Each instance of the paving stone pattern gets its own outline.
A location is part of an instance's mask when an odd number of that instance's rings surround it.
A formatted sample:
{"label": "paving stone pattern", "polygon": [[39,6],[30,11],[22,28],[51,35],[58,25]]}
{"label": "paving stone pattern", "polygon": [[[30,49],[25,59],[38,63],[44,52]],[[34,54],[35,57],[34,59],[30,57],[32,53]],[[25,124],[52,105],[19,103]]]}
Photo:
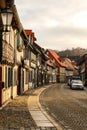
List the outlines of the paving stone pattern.
{"label": "paving stone pattern", "polygon": [[27,92],[21,96],[17,96],[15,99],[8,103],[8,105],[7,105],[1,110],[0,111],[0,127],[1,127],[0,130],[1,130],[1,128],[5,127],[6,128],[13,128],[28,127],[32,127],[30,126],[36,127],[36,125],[30,114],[29,110],[28,109],[27,101],[29,96],[32,92],[34,90],[32,90]]}
{"label": "paving stone pattern", "polygon": [[29,111],[28,106],[28,100],[29,96],[33,95],[34,89],[32,89],[28,91],[22,95],[21,96],[17,96],[15,99],[8,103],[5,107],[0,110],[0,130],[56,130],[56,128],[52,127],[38,127],[32,117]]}

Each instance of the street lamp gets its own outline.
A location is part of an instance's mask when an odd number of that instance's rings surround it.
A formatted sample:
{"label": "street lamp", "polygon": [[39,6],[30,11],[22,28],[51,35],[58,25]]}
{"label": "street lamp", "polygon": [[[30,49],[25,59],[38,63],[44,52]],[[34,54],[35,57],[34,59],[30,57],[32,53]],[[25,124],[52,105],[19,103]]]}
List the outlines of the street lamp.
{"label": "street lamp", "polygon": [[0,11],[1,16],[2,20],[2,23],[4,27],[4,31],[8,31],[8,27],[12,26],[11,25],[12,20],[13,16],[13,13],[10,9],[6,8],[8,9],[4,9]]}

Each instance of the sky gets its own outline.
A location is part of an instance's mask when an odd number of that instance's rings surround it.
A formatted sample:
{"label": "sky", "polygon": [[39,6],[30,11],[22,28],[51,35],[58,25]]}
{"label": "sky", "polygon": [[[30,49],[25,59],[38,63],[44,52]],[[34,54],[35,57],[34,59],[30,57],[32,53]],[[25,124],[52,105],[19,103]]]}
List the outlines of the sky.
{"label": "sky", "polygon": [[78,47],[85,48],[87,49],[87,0],[15,0],[15,4],[17,9],[20,20],[25,30],[26,29],[32,29],[32,30],[35,34],[35,36],[37,39],[36,43],[40,45],[42,47],[46,49],[53,49],[61,51],[61,50],[70,49]]}

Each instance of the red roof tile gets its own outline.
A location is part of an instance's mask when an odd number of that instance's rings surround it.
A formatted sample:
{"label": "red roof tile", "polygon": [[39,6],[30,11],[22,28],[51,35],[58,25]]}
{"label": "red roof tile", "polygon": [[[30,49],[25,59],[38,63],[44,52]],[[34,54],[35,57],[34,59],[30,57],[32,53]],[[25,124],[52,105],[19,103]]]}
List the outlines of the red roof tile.
{"label": "red roof tile", "polygon": [[60,65],[62,67],[66,67],[66,65],[64,64],[59,60],[60,58],[56,52],[52,50],[48,49],[49,52],[53,57],[56,61],[57,65]]}
{"label": "red roof tile", "polygon": [[34,34],[35,33],[31,31],[33,30],[27,30],[26,28],[25,32],[27,35],[27,36],[31,35],[31,38],[32,36],[35,42],[37,40]]}
{"label": "red roof tile", "polygon": [[66,63],[66,69],[68,70],[72,70],[73,71],[74,70],[74,66],[72,64],[71,60],[67,58],[63,58],[65,59],[62,59],[62,61],[65,65]]}
{"label": "red roof tile", "polygon": [[62,62],[66,64],[66,68],[69,70],[79,69],[78,68],[78,66],[76,66],[76,62],[71,61],[69,58],[65,58],[61,59],[62,61]]}
{"label": "red roof tile", "polygon": [[27,35],[28,37],[32,32],[32,30],[25,30],[25,32]]}

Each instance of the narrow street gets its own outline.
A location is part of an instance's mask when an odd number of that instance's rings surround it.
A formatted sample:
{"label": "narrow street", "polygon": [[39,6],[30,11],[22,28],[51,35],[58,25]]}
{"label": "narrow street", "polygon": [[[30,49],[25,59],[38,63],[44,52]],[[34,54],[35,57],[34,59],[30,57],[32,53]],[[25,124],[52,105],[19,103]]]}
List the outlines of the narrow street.
{"label": "narrow street", "polygon": [[55,119],[57,123],[61,125],[64,130],[87,130],[87,89],[83,90],[72,90],[65,84],[55,84],[57,85],[53,85],[44,91],[40,96],[40,102],[43,107],[44,108],[45,108],[48,113]]}

